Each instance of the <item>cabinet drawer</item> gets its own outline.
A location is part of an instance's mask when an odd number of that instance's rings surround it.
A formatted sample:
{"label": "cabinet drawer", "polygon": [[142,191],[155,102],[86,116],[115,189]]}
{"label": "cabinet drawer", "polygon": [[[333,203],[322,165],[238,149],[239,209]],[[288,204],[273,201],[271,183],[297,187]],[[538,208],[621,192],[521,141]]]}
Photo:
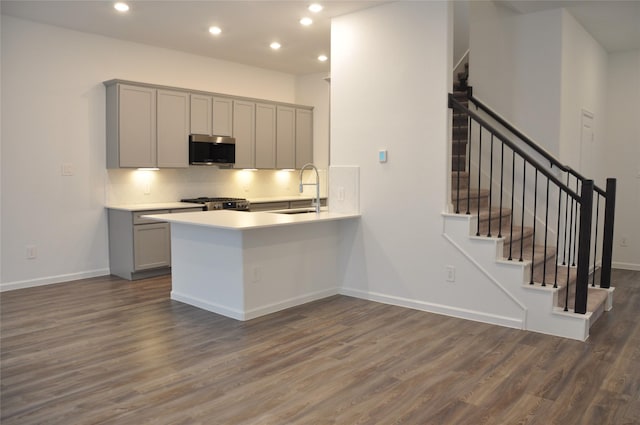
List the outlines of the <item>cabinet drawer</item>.
{"label": "cabinet drawer", "polygon": [[289,202],[285,201],[283,202],[273,202],[259,203],[251,204],[250,209],[251,212],[260,211],[265,211],[285,209],[289,209]]}
{"label": "cabinet drawer", "polygon": [[157,214],[166,214],[170,213],[170,210],[153,210],[141,211],[137,211],[133,213],[133,224],[135,225],[142,224],[146,224],[159,223],[158,221],[144,218],[142,216],[146,215]]}

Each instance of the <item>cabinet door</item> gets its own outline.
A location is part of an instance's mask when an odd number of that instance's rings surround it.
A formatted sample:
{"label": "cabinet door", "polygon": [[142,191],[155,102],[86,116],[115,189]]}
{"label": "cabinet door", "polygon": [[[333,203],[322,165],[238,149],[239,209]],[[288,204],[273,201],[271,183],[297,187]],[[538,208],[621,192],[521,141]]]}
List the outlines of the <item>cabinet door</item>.
{"label": "cabinet door", "polygon": [[296,168],[301,168],[307,163],[313,163],[313,111],[305,109],[296,109],[296,129],[295,158]]}
{"label": "cabinet door", "polygon": [[213,97],[204,95],[192,94],[190,96],[190,134],[197,134],[212,135]]}
{"label": "cabinet door", "polygon": [[185,92],[179,92],[162,90],[158,90],[157,95],[157,167],[172,167],[177,168],[184,167],[188,167],[188,139],[190,122],[189,105],[189,94]]}
{"label": "cabinet door", "polygon": [[233,132],[233,99],[216,97],[213,100],[213,121],[212,134],[222,136],[232,136]]}
{"label": "cabinet door", "polygon": [[126,85],[118,85],[118,133],[119,167],[156,167],[157,163],[156,150],[156,89]]}
{"label": "cabinet door", "polygon": [[269,104],[256,104],[255,131],[255,160],[256,168],[265,168],[270,169],[275,168],[276,162],[275,158],[276,146],[276,109],[275,105]]}
{"label": "cabinet door", "polygon": [[253,102],[239,101],[233,101],[233,136],[236,140],[236,157],[235,168],[255,168],[255,105]]}
{"label": "cabinet door", "polygon": [[276,149],[276,167],[280,169],[291,169],[295,168],[295,109],[290,107],[278,106],[277,109],[277,126]]}
{"label": "cabinet door", "polygon": [[150,269],[160,267],[170,266],[170,227],[168,223],[151,224],[137,225],[133,226],[134,258],[134,270],[137,271]]}

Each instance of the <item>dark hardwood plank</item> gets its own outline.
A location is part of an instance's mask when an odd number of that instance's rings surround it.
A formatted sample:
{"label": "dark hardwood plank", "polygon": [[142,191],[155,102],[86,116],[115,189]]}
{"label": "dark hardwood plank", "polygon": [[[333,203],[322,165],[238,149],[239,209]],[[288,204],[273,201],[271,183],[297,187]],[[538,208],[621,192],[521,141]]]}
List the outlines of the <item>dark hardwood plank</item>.
{"label": "dark hardwood plank", "polygon": [[0,294],[0,420],[2,424],[225,424],[457,424],[640,424],[640,415],[640,283],[640,272],[614,270],[614,309],[599,319],[586,343],[463,320],[341,296],[335,296],[247,322],[240,322],[169,300],[170,277],[160,277],[131,283],[111,276],[7,292]]}

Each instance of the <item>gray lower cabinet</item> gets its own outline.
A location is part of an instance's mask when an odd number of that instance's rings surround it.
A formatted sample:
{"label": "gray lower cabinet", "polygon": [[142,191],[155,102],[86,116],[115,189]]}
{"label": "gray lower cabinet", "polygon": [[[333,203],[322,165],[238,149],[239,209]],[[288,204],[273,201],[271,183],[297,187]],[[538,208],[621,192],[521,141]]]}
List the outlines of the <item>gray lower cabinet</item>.
{"label": "gray lower cabinet", "polygon": [[175,212],[202,211],[202,208],[186,208],[188,209],[131,211],[112,209],[108,209],[109,229],[109,242],[110,270],[111,274],[130,280],[145,278],[170,273],[171,260],[170,229],[169,223],[145,219],[142,215],[155,214],[165,214]]}

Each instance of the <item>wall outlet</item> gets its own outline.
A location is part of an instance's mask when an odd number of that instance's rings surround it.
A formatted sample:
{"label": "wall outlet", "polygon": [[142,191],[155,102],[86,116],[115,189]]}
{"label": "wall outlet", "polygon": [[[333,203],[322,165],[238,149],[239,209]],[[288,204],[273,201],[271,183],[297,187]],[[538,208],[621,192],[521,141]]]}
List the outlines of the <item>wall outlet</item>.
{"label": "wall outlet", "polygon": [[345,189],[343,186],[339,186],[341,187],[338,187],[338,200],[340,201],[344,201],[345,199]]}
{"label": "wall outlet", "polygon": [[144,183],[143,189],[144,195],[150,195],[151,193],[151,183],[147,181],[147,182]]}
{"label": "wall outlet", "polygon": [[26,258],[29,259],[36,259],[37,257],[37,247],[34,245],[30,245],[26,246]]}
{"label": "wall outlet", "polygon": [[446,281],[449,282],[455,282],[455,267],[451,266],[447,266],[445,267],[446,273]]}
{"label": "wall outlet", "polygon": [[73,176],[74,174],[74,168],[73,164],[69,163],[63,163],[61,167],[61,175],[64,176]]}

